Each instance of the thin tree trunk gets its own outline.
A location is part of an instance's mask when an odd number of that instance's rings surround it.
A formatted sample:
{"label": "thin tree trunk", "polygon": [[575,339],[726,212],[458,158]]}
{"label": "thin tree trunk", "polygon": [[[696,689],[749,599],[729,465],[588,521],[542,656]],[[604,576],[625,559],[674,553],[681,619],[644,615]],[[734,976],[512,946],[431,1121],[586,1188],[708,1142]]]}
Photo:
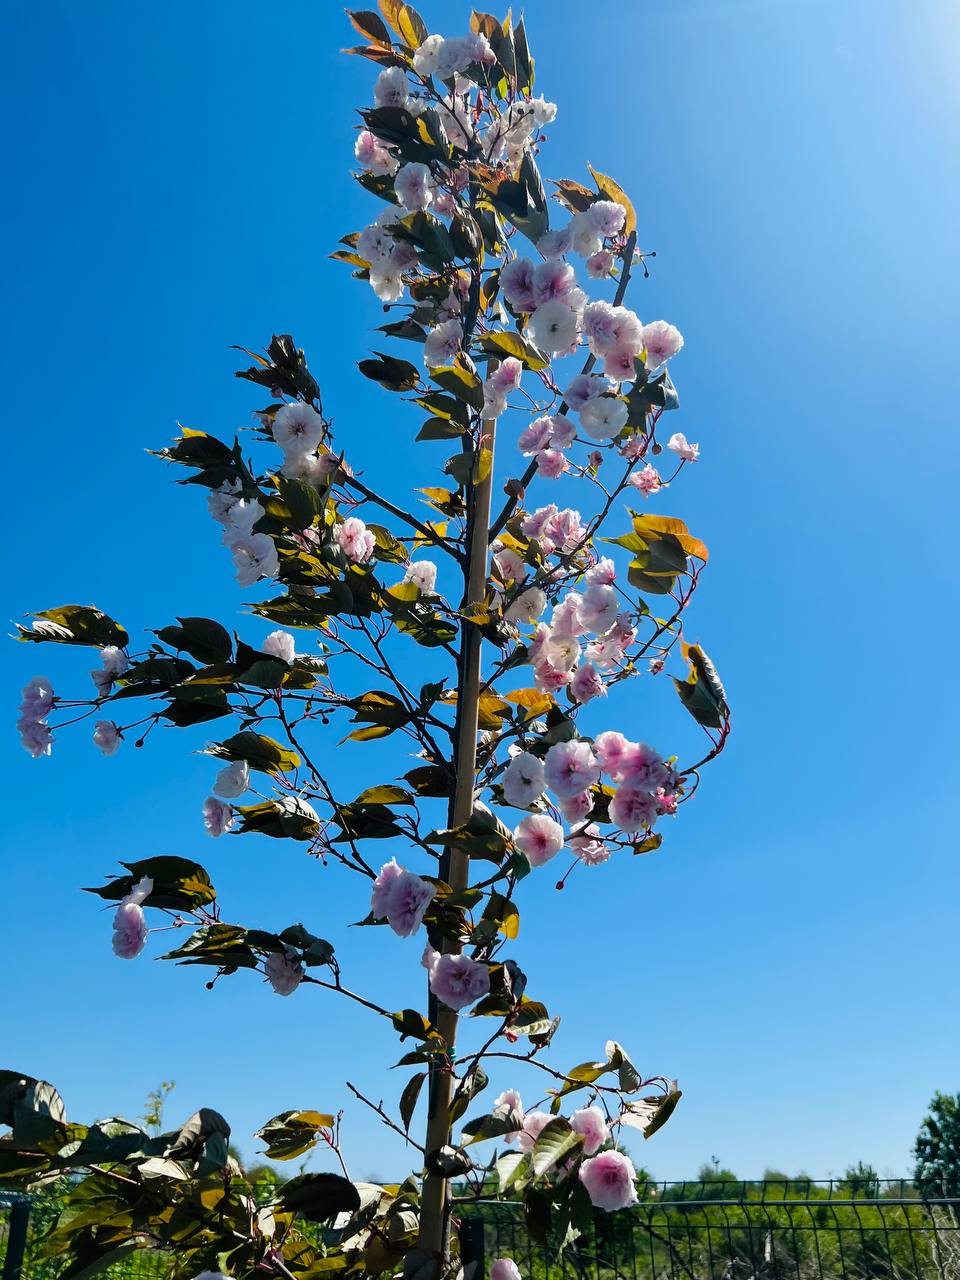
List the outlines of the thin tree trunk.
{"label": "thin tree trunk", "polygon": [[[461,649],[458,680],[455,750],[455,787],[449,814],[452,828],[466,823],[474,811],[481,668],[482,634],[477,624],[464,620],[461,627]],[[473,487],[469,502],[467,538],[468,560],[464,603],[469,604],[484,601],[488,574],[488,545],[493,477],[493,459],[496,419],[483,423],[480,449],[488,448],[491,454],[487,476]],[[449,1180],[438,1174],[428,1174],[423,1182],[419,1244],[421,1249],[436,1253],[444,1259],[449,1255]],[[425,1147],[428,1154],[450,1143],[451,1126],[449,1117],[453,1086],[453,1071],[431,1070]],[[440,867],[440,873],[456,893],[468,886],[469,858],[461,850],[451,846]],[[455,1047],[459,1014],[431,997],[431,1017],[450,1049]],[[444,940],[442,950],[454,954],[462,951],[459,942]]]}

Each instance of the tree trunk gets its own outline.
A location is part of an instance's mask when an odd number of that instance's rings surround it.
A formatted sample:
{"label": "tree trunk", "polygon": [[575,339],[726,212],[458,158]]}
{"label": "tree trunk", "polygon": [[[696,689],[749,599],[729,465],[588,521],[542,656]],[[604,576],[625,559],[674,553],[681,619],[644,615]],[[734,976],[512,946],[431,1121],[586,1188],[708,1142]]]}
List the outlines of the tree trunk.
{"label": "tree trunk", "polygon": [[[461,625],[461,647],[458,679],[455,742],[455,787],[449,811],[449,826],[454,827],[467,823],[474,810],[481,667],[482,633],[477,625],[464,619]],[[496,419],[483,423],[479,452],[486,446],[491,454],[487,476],[468,492],[467,561],[464,605],[485,600],[488,572],[488,545],[493,477],[493,459]],[[449,1256],[449,1180],[438,1174],[428,1173],[423,1182],[419,1243],[421,1249],[438,1254],[442,1262]],[[451,1134],[450,1109],[453,1087],[453,1070],[434,1068],[430,1072],[425,1149],[428,1155],[449,1143]],[[468,886],[469,857],[451,845],[441,859],[439,874],[457,893]],[[455,1047],[459,1014],[430,996],[430,1017],[451,1050]],[[457,953],[462,949],[458,943],[446,939],[441,946],[444,952]]]}

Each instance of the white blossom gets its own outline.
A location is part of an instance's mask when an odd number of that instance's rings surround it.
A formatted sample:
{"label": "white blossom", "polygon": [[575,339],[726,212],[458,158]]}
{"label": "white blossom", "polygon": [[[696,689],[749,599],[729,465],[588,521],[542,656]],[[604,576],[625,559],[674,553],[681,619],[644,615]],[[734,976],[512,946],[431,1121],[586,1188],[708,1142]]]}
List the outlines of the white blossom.
{"label": "white blossom", "polygon": [[240,796],[250,789],[250,770],[249,763],[245,760],[238,760],[232,762],[218,773],[213,789],[217,796],[230,799]]}

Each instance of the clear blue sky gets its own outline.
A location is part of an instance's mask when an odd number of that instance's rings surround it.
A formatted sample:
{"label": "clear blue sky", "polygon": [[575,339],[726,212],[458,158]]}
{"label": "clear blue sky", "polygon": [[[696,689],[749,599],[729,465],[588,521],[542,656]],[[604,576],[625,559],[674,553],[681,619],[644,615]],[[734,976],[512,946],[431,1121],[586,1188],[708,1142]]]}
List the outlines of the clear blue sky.
{"label": "clear blue sky", "polygon": [[[550,176],[585,176],[586,161],[616,176],[638,205],[641,247],[657,250],[654,277],[633,295],[641,316],[675,321],[687,339],[674,371],[684,403],[677,423],[704,453],[657,509],[684,517],[714,553],[689,625],[714,656],[735,705],[735,738],[655,857],[612,864],[526,909],[520,955],[543,999],[566,1014],[554,1056],[571,1066],[619,1037],[644,1069],[678,1076],[687,1096],[667,1129],[633,1151],[659,1178],[686,1177],[714,1153],[743,1177],[772,1166],[828,1176],[861,1157],[894,1174],[908,1171],[911,1140],[933,1089],[958,1090],[956,766],[956,471],[960,13],[949,0],[615,0],[599,9],[569,0],[533,0],[525,7],[542,91],[561,105],[543,165]],[[248,422],[258,394],[232,378],[232,341],[255,347],[279,329],[302,343],[355,457],[363,447],[371,479],[391,482],[415,424],[355,370],[378,314],[373,295],[326,257],[340,235],[368,221],[374,203],[349,181],[354,106],[368,100],[372,69],[338,54],[352,33],[333,3],[8,3],[1,81],[7,96],[4,356],[8,527],[4,615],[71,601],[94,601],[137,631],[189,613],[241,617],[228,559],[198,497],[143,451],[171,439],[177,419],[225,435]],[[394,1035],[309,990],[284,1001],[242,974],[205,993],[199,973],[151,962],[121,963],[109,954],[109,919],[78,886],[101,882],[122,858],[181,852],[208,864],[229,917],[274,928],[299,917],[337,942],[351,977],[398,1007],[419,993],[412,944],[338,924],[365,912],[354,885],[266,839],[209,841],[198,821],[213,769],[180,732],[104,761],[82,732],[61,735],[52,760],[32,761],[19,749],[12,723],[20,686],[37,670],[85,690],[91,655],[8,644],[6,651],[2,1063],[56,1081],[76,1118],[135,1111],[161,1077],[178,1081],[170,1118],[207,1103],[226,1112],[245,1151],[253,1128],[284,1107],[347,1108],[347,1153],[356,1175],[396,1174],[408,1166],[399,1144],[349,1101],[342,1080],[395,1100],[404,1074],[377,1072],[396,1052]],[[692,731],[666,685],[642,682],[624,716],[654,743],[685,751]],[[435,30],[465,30],[467,5],[424,3]],[[336,764],[347,786],[373,756]],[[602,943],[582,923],[600,919]]]}

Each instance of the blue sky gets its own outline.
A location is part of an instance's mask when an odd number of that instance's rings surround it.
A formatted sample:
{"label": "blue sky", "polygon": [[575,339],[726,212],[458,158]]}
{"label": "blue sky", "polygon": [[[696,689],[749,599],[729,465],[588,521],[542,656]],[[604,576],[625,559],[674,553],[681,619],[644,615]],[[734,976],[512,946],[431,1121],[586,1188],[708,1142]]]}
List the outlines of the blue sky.
{"label": "blue sky", "polygon": [[[553,1057],[570,1066],[620,1038],[643,1070],[678,1076],[687,1096],[668,1127],[633,1153],[661,1179],[688,1176],[713,1154],[744,1177],[770,1166],[826,1177],[860,1158],[899,1175],[932,1090],[957,1090],[956,945],[956,671],[956,330],[960,15],[948,0],[672,0],[669,5],[613,0],[600,12],[566,0],[533,0],[525,8],[542,91],[561,105],[542,164],[548,176],[584,178],[588,159],[634,195],[643,249],[657,249],[653,276],[632,294],[641,317],[672,319],[687,337],[674,371],[683,402],[677,422],[704,454],[656,509],[684,517],[713,553],[687,629],[713,654],[735,706],[735,738],[657,855],[582,875],[565,894],[528,889],[519,954],[539,995],[565,1016]],[[417,423],[355,371],[380,315],[372,294],[326,257],[339,236],[373,217],[374,202],[349,181],[354,107],[369,99],[372,70],[337,51],[353,40],[337,5],[67,3],[44,6],[10,2],[1,80],[18,125],[7,131],[5,409],[13,553],[4,572],[6,618],[65,601],[94,601],[138,631],[189,613],[231,617],[256,638],[202,500],[143,451],[171,439],[177,420],[226,436],[247,423],[258,394],[233,378],[232,342],[257,347],[278,329],[304,345],[341,432],[373,483],[393,484]],[[343,1078],[390,1102],[404,1080],[377,1067],[398,1056],[393,1034],[309,991],[284,1001],[242,974],[206,993],[197,972],[141,960],[126,965],[109,954],[109,919],[78,886],[102,882],[120,859],[175,852],[206,862],[229,917],[273,928],[299,918],[336,941],[350,977],[398,1007],[419,996],[413,943],[340,925],[366,911],[356,886],[266,839],[209,841],[198,818],[214,769],[194,737],[172,732],[104,761],[83,728],[37,763],[20,750],[11,724],[20,686],[39,669],[65,691],[85,689],[91,655],[8,644],[5,663],[4,994],[0,1041],[3,1063],[57,1082],[74,1117],[136,1112],[159,1079],[177,1080],[170,1119],[207,1104],[225,1111],[247,1153],[252,1129],[284,1107],[347,1108],[347,1156],[355,1175],[395,1175],[410,1164],[399,1143],[347,1097]],[[682,753],[697,743],[667,684],[645,681],[620,705],[635,734]],[[424,17],[446,35],[466,28],[467,5],[423,3]],[[331,766],[344,785],[372,779],[374,755],[340,753]],[[422,452],[424,484],[439,453]]]}

